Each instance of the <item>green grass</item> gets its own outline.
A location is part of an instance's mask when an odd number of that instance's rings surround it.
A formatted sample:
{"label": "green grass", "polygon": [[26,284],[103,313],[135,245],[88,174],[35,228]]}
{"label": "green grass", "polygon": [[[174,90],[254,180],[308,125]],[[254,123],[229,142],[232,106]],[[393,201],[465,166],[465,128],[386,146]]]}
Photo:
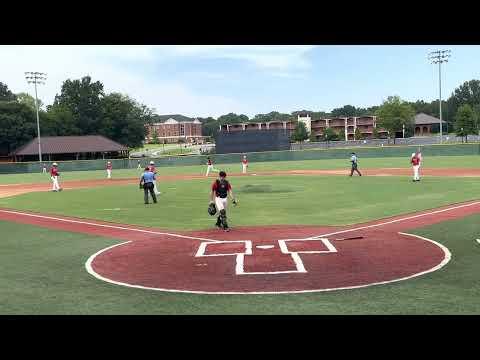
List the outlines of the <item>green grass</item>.
{"label": "green grass", "polygon": [[[230,206],[229,215],[232,226],[264,225],[273,224],[299,224],[342,225],[362,222],[375,219],[442,206],[457,202],[480,198],[480,182],[475,178],[447,178],[433,177],[425,178],[419,183],[412,183],[409,177],[398,177],[296,176],[260,176],[256,177],[231,177],[231,181],[235,195],[239,201],[238,207]],[[94,218],[109,221],[172,229],[191,230],[213,227],[213,219],[207,212],[210,189],[213,178],[205,179],[159,183],[160,192],[159,203],[146,206],[143,202],[143,191],[139,190],[137,185],[99,187],[88,189],[67,190],[60,193],[44,192],[30,193],[9,198],[0,199],[0,206],[5,207],[87,218]]]}
{"label": "green grass", "polygon": [[435,225],[415,231],[415,233],[436,240],[449,248],[453,256],[449,264],[440,270],[411,280],[368,288],[321,293],[278,295],[241,295],[235,296],[180,294],[134,289],[105,283],[92,277],[85,271],[84,264],[90,255],[103,248],[115,244],[116,240],[46,229],[28,225],[21,225],[0,221],[0,232],[7,235],[2,237],[0,243],[0,262],[2,266],[0,277],[0,314],[480,314],[480,283],[478,283],[480,246],[473,240],[480,237],[480,214],[464,218]]}
{"label": "green grass", "polygon": [[[258,171],[287,170],[342,169],[348,169],[350,165],[348,159],[340,159],[313,160],[295,161],[259,162],[249,163],[249,173],[254,173]],[[424,159],[423,167],[434,168],[478,168],[480,159],[480,156],[438,156]],[[409,159],[391,157],[393,158],[367,158],[359,160],[359,168],[410,168]],[[37,173],[30,173],[28,174],[8,174],[0,175],[0,184],[31,183],[47,183],[51,181],[48,175]],[[157,167],[161,178],[162,175],[174,175],[205,174],[206,166],[173,166],[167,167],[163,166]],[[60,165],[61,178],[60,181],[73,180],[102,179],[106,177],[106,173],[104,170],[63,172]],[[134,169],[113,169],[113,178],[127,178],[140,176],[140,170]],[[214,165],[218,168],[230,172],[241,172],[241,167],[240,162],[235,164],[222,164]]]}

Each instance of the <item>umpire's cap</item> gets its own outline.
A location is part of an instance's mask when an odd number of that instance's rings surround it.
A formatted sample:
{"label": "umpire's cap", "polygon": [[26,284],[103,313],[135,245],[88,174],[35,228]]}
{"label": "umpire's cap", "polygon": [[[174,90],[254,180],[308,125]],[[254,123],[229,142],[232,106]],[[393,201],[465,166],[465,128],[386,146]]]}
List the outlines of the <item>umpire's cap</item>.
{"label": "umpire's cap", "polygon": [[220,177],[226,177],[227,175],[225,171],[220,171],[219,174]]}

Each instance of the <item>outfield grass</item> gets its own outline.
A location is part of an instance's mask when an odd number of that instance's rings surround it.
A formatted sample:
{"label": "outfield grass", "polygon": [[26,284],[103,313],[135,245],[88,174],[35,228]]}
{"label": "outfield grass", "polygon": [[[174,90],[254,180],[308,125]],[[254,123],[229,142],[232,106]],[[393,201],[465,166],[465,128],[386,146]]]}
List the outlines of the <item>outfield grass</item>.
{"label": "outfield grass", "polygon": [[[407,177],[287,176],[260,176],[256,177],[231,177],[234,194],[240,202],[237,207],[231,206],[229,212],[230,224],[234,226],[281,224],[341,225],[357,223],[400,214],[428,209],[463,201],[480,198],[480,182],[475,178],[447,178],[433,177],[425,178],[419,183],[413,183]],[[214,222],[207,212],[210,190],[212,179],[205,179],[159,183],[160,195],[158,204],[151,204],[147,206],[143,204],[143,190],[139,190],[137,185],[96,187],[87,189],[67,190],[61,193],[43,192],[30,193],[8,198],[0,199],[0,206],[5,207],[49,213],[171,229],[186,230],[210,228]]]}
{"label": "outfield grass", "polygon": [[478,283],[480,246],[473,240],[480,237],[480,214],[460,219],[446,222],[417,230],[415,233],[435,240],[448,247],[452,253],[452,260],[441,270],[411,280],[366,288],[322,293],[279,295],[212,295],[178,294],[135,289],[109,284],[93,278],[85,271],[84,264],[90,255],[103,248],[115,244],[116,240],[46,229],[28,225],[21,225],[0,221],[0,233],[5,234],[0,241],[0,261],[2,268],[0,279],[0,314],[480,314],[480,283]]}
{"label": "outfield grass", "polygon": [[[249,163],[249,173],[254,173],[258,171],[287,170],[344,169],[349,170],[350,164],[348,159],[337,159],[264,162]],[[437,157],[425,158],[422,166],[429,168],[478,168],[480,164],[480,156],[441,156]],[[410,168],[409,159],[391,157],[393,158],[367,158],[359,160],[359,168]],[[0,184],[29,183],[47,183],[51,181],[49,175],[38,173],[29,173],[27,174],[6,174],[0,175]],[[205,174],[206,166],[161,166],[157,168],[160,176],[165,175],[191,175],[189,174],[201,175]],[[60,181],[73,180],[101,179],[106,178],[106,171],[102,170],[92,171],[83,171],[63,172],[60,165],[61,178]],[[113,169],[113,178],[121,178],[140,177],[141,171],[137,169]],[[241,166],[239,162],[235,164],[220,164],[214,166],[228,172],[241,172]]]}

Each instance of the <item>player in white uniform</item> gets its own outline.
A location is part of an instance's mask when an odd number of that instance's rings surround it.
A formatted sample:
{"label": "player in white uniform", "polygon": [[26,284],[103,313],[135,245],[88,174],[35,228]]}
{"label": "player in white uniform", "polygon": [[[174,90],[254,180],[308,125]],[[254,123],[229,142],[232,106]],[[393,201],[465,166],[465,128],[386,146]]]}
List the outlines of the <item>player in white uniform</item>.
{"label": "player in white uniform", "polygon": [[112,165],[110,161],[108,161],[106,166],[107,176],[108,179],[111,179],[112,169]]}
{"label": "player in white uniform", "polygon": [[207,159],[207,170],[206,174],[207,178],[208,176],[211,171],[215,172],[219,172],[219,170],[218,170],[213,167],[213,163],[210,158],[209,156]]}
{"label": "player in white uniform", "polygon": [[58,178],[60,174],[59,175],[58,169],[58,165],[57,163],[53,163],[51,168],[50,171],[51,178],[53,185],[52,191],[55,192],[62,191],[62,189],[59,185]]}
{"label": "player in white uniform", "polygon": [[149,168],[151,172],[155,174],[155,180],[153,180],[154,187],[154,191],[155,195],[159,195],[162,193],[158,191],[156,178],[157,172],[156,170],[154,161],[150,161],[150,163]]}
{"label": "player in white uniform", "polygon": [[242,173],[245,174],[246,174],[248,166],[248,161],[246,155],[244,155],[242,161]]}

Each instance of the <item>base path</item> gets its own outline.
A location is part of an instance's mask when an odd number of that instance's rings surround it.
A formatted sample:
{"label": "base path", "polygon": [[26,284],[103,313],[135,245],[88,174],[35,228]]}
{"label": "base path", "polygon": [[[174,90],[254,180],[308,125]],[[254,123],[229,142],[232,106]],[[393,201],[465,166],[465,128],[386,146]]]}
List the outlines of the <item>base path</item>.
{"label": "base path", "polygon": [[[229,176],[279,176],[294,175],[323,176],[330,175],[345,176],[350,174],[350,169],[344,170],[296,170],[266,171],[252,172],[247,174],[237,173],[229,173]],[[119,179],[100,179],[68,181],[60,182],[64,190],[117,185],[135,185],[139,183],[139,178],[121,178]],[[51,191],[51,183],[37,183],[35,184],[0,184],[0,198],[18,195],[32,192]],[[480,169],[462,168],[428,168],[420,170],[421,176],[437,176],[460,177],[480,177]],[[360,169],[364,176],[412,176],[412,170],[409,168],[391,168],[367,169]],[[161,175],[158,180],[161,182],[168,182],[182,180],[209,179],[203,175],[170,175],[165,176]],[[213,175],[208,178],[213,179],[217,175]]]}
{"label": "base path", "polygon": [[313,292],[358,288],[406,280],[438,270],[449,262],[451,255],[448,249],[432,240],[405,232],[415,228],[480,213],[480,200],[345,227],[296,226],[292,225],[235,228],[229,234],[215,229],[191,232],[175,233],[165,230],[41,214],[5,209],[0,209],[0,220],[121,239],[126,241],[102,250],[91,256],[86,263],[86,270],[96,278],[117,285],[150,290],[212,294],[267,294]]}

